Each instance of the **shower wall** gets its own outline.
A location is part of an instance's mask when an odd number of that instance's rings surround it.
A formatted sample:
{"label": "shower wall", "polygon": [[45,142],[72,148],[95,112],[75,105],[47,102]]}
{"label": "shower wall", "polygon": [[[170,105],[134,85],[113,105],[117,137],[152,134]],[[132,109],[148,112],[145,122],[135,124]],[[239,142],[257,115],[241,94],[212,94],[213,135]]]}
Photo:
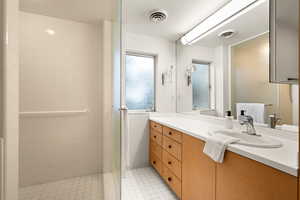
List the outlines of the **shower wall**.
{"label": "shower wall", "polygon": [[[102,52],[101,43],[101,26],[66,20],[29,13],[20,12],[20,109],[21,113],[20,118],[20,185],[25,186],[79,176],[97,173],[101,172],[102,165],[101,128],[101,56]],[[60,115],[30,114],[23,113],[36,111],[62,111]],[[72,115],[64,114],[63,111],[84,110],[89,111]]]}

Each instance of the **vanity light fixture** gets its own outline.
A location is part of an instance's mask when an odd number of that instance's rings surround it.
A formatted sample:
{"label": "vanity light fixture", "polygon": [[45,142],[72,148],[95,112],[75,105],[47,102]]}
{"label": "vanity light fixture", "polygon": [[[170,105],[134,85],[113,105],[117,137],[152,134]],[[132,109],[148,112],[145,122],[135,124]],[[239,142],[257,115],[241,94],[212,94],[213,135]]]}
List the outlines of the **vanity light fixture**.
{"label": "vanity light fixture", "polygon": [[170,70],[166,70],[168,71],[162,73],[161,76],[161,81],[162,85],[165,85],[166,82],[172,83],[173,81],[173,73],[174,67],[172,64],[169,69]]}
{"label": "vanity light fixture", "polygon": [[196,71],[196,69],[195,64],[194,66],[193,64],[189,66],[186,70],[187,84],[187,86],[190,86],[192,82],[192,73]]}
{"label": "vanity light fixture", "polygon": [[208,17],[195,27],[187,33],[180,39],[182,44],[185,45],[190,45],[196,42],[206,36],[210,33],[214,31],[218,28],[230,22],[245,13],[246,13],[261,4],[267,0],[231,0],[231,1],[213,14]]}

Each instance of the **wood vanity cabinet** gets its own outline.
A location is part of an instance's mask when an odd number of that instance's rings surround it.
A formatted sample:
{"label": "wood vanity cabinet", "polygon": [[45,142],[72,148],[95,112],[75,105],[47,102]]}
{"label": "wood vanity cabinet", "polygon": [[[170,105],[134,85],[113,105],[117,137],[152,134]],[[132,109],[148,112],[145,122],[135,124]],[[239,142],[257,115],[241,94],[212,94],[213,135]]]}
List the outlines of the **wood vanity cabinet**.
{"label": "wood vanity cabinet", "polygon": [[217,164],[216,177],[216,199],[229,200],[297,200],[297,178],[293,176],[270,167],[250,159],[244,157],[234,153],[227,151],[225,158],[223,163]]}
{"label": "wood vanity cabinet", "polygon": [[150,163],[180,199],[185,200],[297,200],[297,177],[290,175],[258,162],[239,155],[233,152],[227,151],[223,163],[220,164],[213,161],[203,153],[204,142],[199,139],[164,126],[151,121],[150,124]]}
{"label": "wood vanity cabinet", "polygon": [[185,134],[183,134],[183,144],[182,167],[182,200],[215,200],[215,178],[216,164],[209,158],[203,153],[204,142],[200,140]]}
{"label": "wood vanity cabinet", "polygon": [[150,122],[150,163],[162,177],[169,186],[180,199],[181,197],[182,186],[181,177],[182,167],[181,160],[182,154],[181,137],[183,135],[179,132],[171,129],[167,127],[164,127],[154,122]]}

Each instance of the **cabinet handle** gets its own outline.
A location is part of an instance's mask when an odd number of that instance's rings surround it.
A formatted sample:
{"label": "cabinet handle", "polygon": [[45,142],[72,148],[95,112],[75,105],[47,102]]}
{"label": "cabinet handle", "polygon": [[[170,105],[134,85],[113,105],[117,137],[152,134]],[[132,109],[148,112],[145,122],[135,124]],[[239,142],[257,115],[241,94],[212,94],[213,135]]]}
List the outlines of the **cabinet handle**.
{"label": "cabinet handle", "polygon": [[170,165],[173,163],[170,161],[167,163]]}
{"label": "cabinet handle", "polygon": [[169,135],[172,135],[172,132],[170,130]]}
{"label": "cabinet handle", "polygon": [[298,81],[298,78],[287,78],[288,81]]}
{"label": "cabinet handle", "polygon": [[167,147],[171,149],[173,147],[170,145]]}
{"label": "cabinet handle", "polygon": [[171,182],[172,180],[172,178],[170,177],[168,177],[168,181]]}

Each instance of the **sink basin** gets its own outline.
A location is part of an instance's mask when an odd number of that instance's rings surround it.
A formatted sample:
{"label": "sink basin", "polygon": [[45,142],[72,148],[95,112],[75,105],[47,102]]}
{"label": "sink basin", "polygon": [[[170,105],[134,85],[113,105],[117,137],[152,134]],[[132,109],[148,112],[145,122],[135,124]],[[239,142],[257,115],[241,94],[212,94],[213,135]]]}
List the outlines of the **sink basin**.
{"label": "sink basin", "polygon": [[212,134],[220,134],[227,135],[233,137],[241,139],[237,142],[235,143],[247,146],[257,147],[264,148],[278,148],[282,146],[282,144],[281,142],[270,137],[265,136],[261,136],[249,135],[248,134],[236,131],[222,130],[218,130],[220,131],[216,131]]}

